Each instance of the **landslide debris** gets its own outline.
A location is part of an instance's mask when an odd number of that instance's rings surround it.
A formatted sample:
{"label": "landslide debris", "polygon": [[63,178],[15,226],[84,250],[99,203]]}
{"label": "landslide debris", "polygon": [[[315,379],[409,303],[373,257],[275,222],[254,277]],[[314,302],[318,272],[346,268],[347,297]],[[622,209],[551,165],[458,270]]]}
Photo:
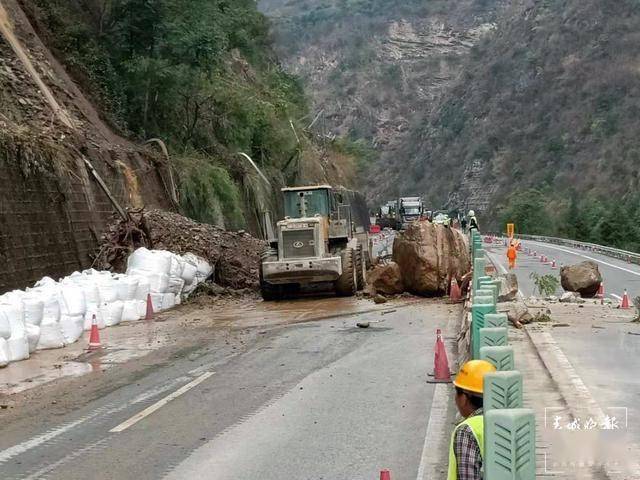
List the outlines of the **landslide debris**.
{"label": "landslide debris", "polygon": [[126,221],[119,219],[111,223],[102,237],[98,253],[94,262],[94,267],[122,272],[126,269],[126,260],[129,254],[139,247],[168,250],[177,254],[193,253],[206,259],[215,267],[215,282],[219,285],[233,289],[257,289],[259,285],[258,277],[260,256],[266,245],[263,241],[258,239],[243,231],[236,232],[228,231],[212,225],[199,223],[179,214],[162,210],[139,210],[129,212],[130,219]]}
{"label": "landslide debris", "polygon": [[429,222],[422,221],[411,224],[404,233],[398,234],[395,239],[393,249],[393,259],[398,265],[402,274],[402,279],[406,290],[412,293],[423,296],[444,295],[448,290],[452,279],[460,280],[471,268],[470,256],[465,236],[458,230],[441,225],[435,225]]}
{"label": "landslide debris", "polygon": [[574,265],[566,266],[562,267],[560,272],[561,284],[564,290],[570,292],[576,292],[580,294],[582,298],[592,298],[597,294],[603,279],[599,269],[598,264],[592,261],[587,261]]}

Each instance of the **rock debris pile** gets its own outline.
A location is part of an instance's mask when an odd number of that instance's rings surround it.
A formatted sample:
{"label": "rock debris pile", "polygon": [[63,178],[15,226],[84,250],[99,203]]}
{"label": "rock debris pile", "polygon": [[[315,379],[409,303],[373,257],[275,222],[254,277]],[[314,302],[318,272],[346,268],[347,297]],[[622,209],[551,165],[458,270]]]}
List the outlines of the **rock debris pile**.
{"label": "rock debris pile", "polygon": [[170,251],[177,254],[193,253],[207,260],[214,268],[214,279],[217,284],[234,289],[257,289],[259,282],[258,278],[260,255],[266,246],[264,242],[243,231],[237,232],[226,231],[213,225],[199,223],[176,213],[160,210],[143,210],[129,213],[130,221],[120,219],[111,224],[104,235],[95,263],[96,267],[120,272],[126,270],[126,260],[131,252],[140,247]]}

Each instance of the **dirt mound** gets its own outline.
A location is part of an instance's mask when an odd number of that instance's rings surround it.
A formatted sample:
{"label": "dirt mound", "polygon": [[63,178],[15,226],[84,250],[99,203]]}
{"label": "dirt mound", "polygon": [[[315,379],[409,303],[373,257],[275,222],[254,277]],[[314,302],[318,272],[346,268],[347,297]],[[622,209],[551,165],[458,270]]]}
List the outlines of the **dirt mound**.
{"label": "dirt mound", "polygon": [[118,220],[111,224],[103,237],[100,249],[95,262],[96,267],[118,271],[124,271],[126,267],[126,260],[130,252],[142,246],[152,249],[163,249],[179,254],[191,252],[208,260],[215,268],[215,280],[217,284],[234,289],[252,288],[257,290],[260,255],[266,246],[264,242],[244,232],[231,232],[212,225],[199,223],[181,215],[161,210],[130,212],[131,221]]}
{"label": "dirt mound", "polygon": [[452,278],[459,280],[470,270],[470,257],[465,237],[460,231],[441,225],[435,225],[429,222],[415,222],[409,226],[405,232],[396,236],[393,248],[393,259],[399,265],[405,287],[410,293],[429,296],[446,294]]}

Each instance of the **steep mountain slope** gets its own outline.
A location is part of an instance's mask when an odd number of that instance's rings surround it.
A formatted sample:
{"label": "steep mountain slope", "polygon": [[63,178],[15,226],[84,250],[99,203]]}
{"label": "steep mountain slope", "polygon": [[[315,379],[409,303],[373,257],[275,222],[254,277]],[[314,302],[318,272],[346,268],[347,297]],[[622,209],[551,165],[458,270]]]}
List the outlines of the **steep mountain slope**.
{"label": "steep mountain slope", "polygon": [[[270,45],[268,23],[252,0],[150,0],[142,2],[135,0],[0,0],[0,293],[14,287],[23,287],[45,275],[58,276],[89,266],[101,232],[117,204],[123,208],[154,207],[178,209],[197,219],[224,227],[259,232],[259,213],[266,208],[277,211],[280,186],[286,183],[327,181],[348,185],[354,170],[352,155],[319,142],[296,121],[307,113],[306,100],[297,80],[280,68]],[[240,152],[250,155],[270,179],[268,186]],[[164,139],[171,155],[168,159],[157,147],[158,141],[145,145],[152,138]]]}
{"label": "steep mountain slope", "polygon": [[492,30],[495,14],[505,2],[501,0],[460,0],[456,1],[430,0],[260,0],[260,8],[270,16],[274,24],[277,50],[290,72],[300,75],[313,101],[314,116],[321,114],[313,126],[324,135],[346,135],[361,145],[375,148],[378,153],[395,152],[417,116],[423,115],[457,76],[464,58],[481,37]]}
{"label": "steep mountain slope", "polygon": [[[640,157],[639,121],[640,103],[640,53],[636,47],[640,36],[640,3],[628,0],[555,0],[515,6],[503,15],[495,34],[488,37],[474,48],[458,82],[440,102],[438,108],[411,132],[405,153],[410,163],[396,162],[394,177],[407,188],[423,189],[438,201],[502,214],[497,217],[516,219],[525,230],[569,235],[629,247],[638,248]],[[525,214],[541,213],[534,222],[527,221]]]}

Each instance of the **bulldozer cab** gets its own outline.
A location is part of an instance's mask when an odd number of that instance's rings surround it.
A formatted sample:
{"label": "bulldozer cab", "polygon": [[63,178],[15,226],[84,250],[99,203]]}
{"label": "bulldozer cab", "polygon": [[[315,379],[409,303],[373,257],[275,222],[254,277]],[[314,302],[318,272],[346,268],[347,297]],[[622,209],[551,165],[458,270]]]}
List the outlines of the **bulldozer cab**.
{"label": "bulldozer cab", "polygon": [[285,218],[307,218],[319,216],[325,219],[328,225],[328,236],[330,240],[350,239],[352,226],[351,209],[350,205],[344,203],[343,194],[328,185],[320,185],[318,186],[294,187],[283,188]]}
{"label": "bulldozer cab", "polygon": [[292,187],[283,189],[284,201],[284,209],[285,217],[290,218],[307,218],[317,216],[328,218],[332,210],[332,198],[330,186],[315,186],[313,187]]}

